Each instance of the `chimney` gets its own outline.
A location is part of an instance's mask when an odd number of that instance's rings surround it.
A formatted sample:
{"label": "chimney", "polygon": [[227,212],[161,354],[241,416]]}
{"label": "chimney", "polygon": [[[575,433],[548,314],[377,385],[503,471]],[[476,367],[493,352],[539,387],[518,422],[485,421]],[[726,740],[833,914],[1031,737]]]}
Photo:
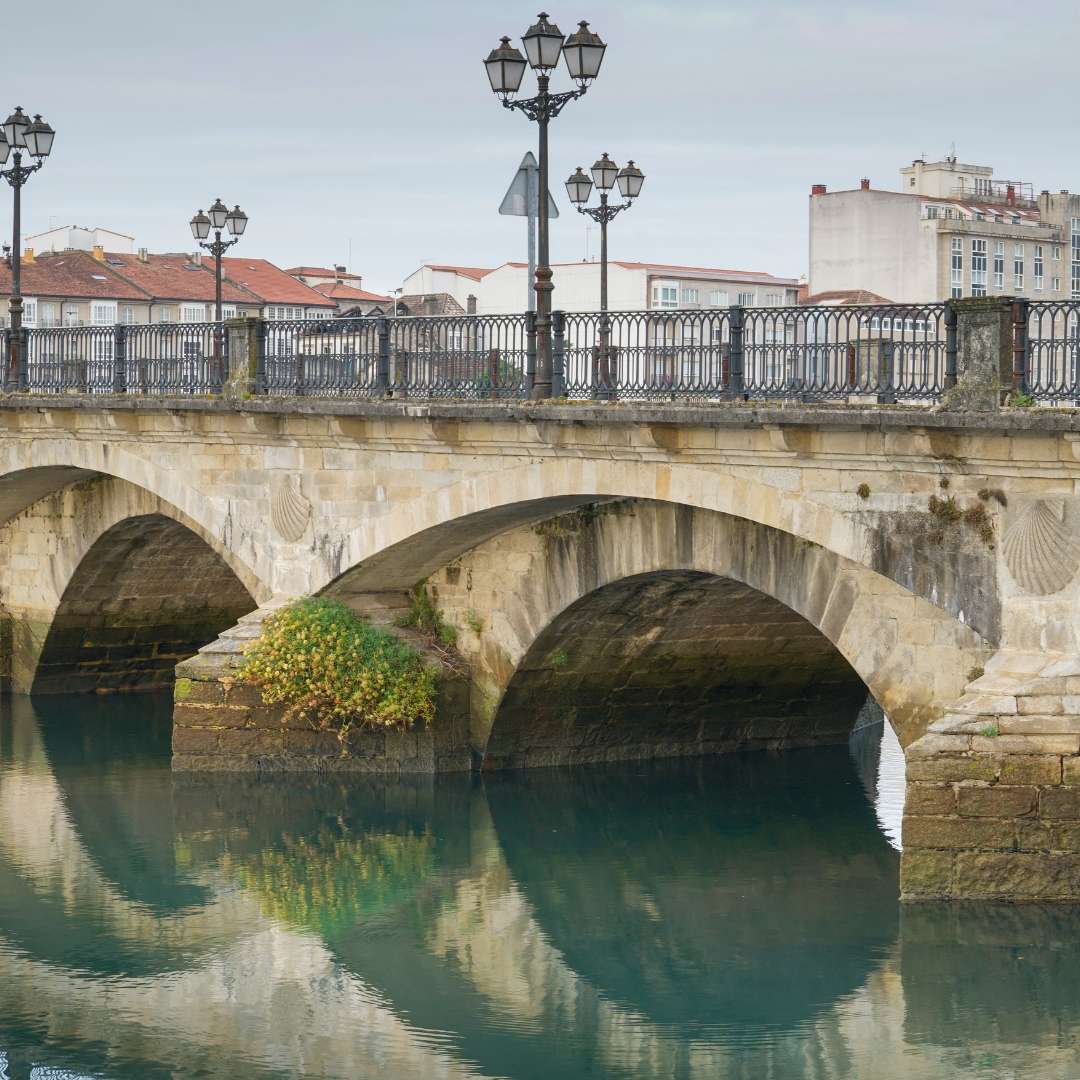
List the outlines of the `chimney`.
{"label": "chimney", "polygon": [[194,251],[191,256],[191,261],[193,265],[197,266],[201,266],[202,256],[200,251]]}
{"label": "chimney", "polygon": [[137,256],[139,261],[147,264],[149,260],[148,255],[148,249],[144,247],[138,249],[138,254]]}
{"label": "chimney", "polygon": [[811,190],[811,196],[823,195],[827,193],[827,188],[825,184],[813,184]]}
{"label": "chimney", "polygon": [[477,299],[475,295],[470,294],[467,298],[466,313],[470,315],[475,315],[477,312]]}
{"label": "chimney", "polygon": [[1008,206],[1015,206],[1016,202],[1016,196],[1015,187],[1012,183],[1008,183],[1006,189],[1006,201]]}
{"label": "chimney", "polygon": [[336,273],[342,274],[346,273],[346,267],[343,265],[339,265],[335,264],[334,268]]}
{"label": "chimney", "polygon": [[866,191],[870,190],[870,182],[869,178],[863,177],[860,182],[860,189]]}
{"label": "chimney", "polygon": [[105,262],[105,253],[102,245],[94,245],[92,251],[92,255],[95,260],[101,262]]}
{"label": "chimney", "polygon": [[34,250],[30,247],[24,248],[24,253],[22,258],[22,262],[27,263],[33,263],[35,259]]}

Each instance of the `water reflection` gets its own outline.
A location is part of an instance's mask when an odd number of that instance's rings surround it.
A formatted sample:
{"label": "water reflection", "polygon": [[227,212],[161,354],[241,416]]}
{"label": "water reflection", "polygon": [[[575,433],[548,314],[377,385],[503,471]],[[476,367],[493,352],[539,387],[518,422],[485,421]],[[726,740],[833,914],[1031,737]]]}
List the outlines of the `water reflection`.
{"label": "water reflection", "polygon": [[168,707],[146,699],[98,702],[50,699],[45,708],[4,701],[0,744],[0,1077],[377,1077],[812,1077],[1080,1076],[1080,929],[1073,909],[897,906],[897,854],[883,837],[863,784],[882,795],[891,776],[887,744],[831,750],[682,763],[405,782],[171,776],[168,767]]}

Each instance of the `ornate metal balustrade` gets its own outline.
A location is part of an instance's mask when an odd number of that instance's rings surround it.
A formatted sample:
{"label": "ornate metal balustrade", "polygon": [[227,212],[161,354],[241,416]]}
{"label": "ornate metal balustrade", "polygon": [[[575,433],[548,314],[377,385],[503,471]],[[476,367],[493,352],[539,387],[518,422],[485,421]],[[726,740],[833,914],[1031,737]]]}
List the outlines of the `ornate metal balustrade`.
{"label": "ornate metal balustrade", "polygon": [[[932,403],[956,380],[957,315],[948,303],[912,305],[860,305],[624,311],[610,312],[610,347],[602,350],[599,313],[553,313],[554,396],[582,400],[724,401],[776,399]],[[295,321],[265,321],[257,324],[255,393],[276,396],[490,400],[527,398],[536,367],[536,333],[532,313],[495,316],[366,317]],[[220,393],[229,377],[229,324],[167,324],[36,328],[24,330],[24,349],[12,349],[11,330],[4,330],[5,388],[40,393],[199,395]],[[1015,302],[1013,306],[1013,387],[1041,404],[1080,406],[1080,302]]]}

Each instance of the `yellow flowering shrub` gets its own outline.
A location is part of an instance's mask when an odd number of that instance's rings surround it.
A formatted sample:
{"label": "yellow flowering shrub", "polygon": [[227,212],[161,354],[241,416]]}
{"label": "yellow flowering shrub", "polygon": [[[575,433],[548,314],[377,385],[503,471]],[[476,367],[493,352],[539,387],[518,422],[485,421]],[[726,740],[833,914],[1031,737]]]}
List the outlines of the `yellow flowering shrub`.
{"label": "yellow flowering shrub", "polygon": [[305,599],[272,615],[264,624],[261,635],[247,648],[239,674],[242,680],[258,687],[267,704],[287,703],[287,718],[301,717],[319,728],[335,728],[343,741],[352,727],[405,728],[416,722],[430,723],[435,717],[436,671],[426,666],[420,653],[393,635],[358,618],[346,605],[326,599]]}

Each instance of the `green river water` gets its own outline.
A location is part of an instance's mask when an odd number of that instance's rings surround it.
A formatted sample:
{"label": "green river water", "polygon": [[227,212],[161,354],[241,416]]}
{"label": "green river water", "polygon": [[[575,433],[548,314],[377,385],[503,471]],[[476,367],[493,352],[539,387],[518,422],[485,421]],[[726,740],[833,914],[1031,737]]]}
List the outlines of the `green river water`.
{"label": "green river water", "polygon": [[122,699],[4,699],[0,708],[0,1079],[26,1080],[320,1077],[455,1080],[459,1078],[811,1078],[1080,1077],[1080,913],[1067,907],[900,906],[895,841],[903,758],[878,727],[860,733],[851,747],[685,762],[432,779],[182,776],[169,772],[169,701],[152,696]]}

